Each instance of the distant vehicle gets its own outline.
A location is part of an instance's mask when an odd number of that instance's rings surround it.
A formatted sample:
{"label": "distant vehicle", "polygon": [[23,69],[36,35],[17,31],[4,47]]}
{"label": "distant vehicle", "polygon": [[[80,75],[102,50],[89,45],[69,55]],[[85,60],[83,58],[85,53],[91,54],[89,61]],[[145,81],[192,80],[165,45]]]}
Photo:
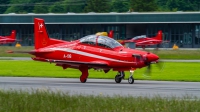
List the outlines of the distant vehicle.
{"label": "distant vehicle", "polygon": [[130,75],[127,81],[131,84],[134,83],[133,73],[136,69],[144,67],[150,68],[150,65],[154,63],[158,63],[159,57],[152,53],[144,51],[126,48],[118,42],[110,37],[99,35],[89,35],[82,38],[78,40],[70,41],[72,42],[49,38],[48,34],[46,29],[44,20],[39,18],[34,18],[34,33],[35,49],[31,51],[9,51],[9,53],[28,53],[34,55],[33,60],[38,61],[54,63],[58,66],[62,67],[63,69],[72,68],[80,70],[82,73],[80,77],[80,81],[84,83],[86,82],[89,74],[87,70],[92,68],[97,70],[101,69],[106,73],[111,70],[118,71],[117,75],[115,77],[115,82],[120,83],[122,79],[124,79],[125,75],[124,71],[130,71]]}
{"label": "distant vehicle", "polygon": [[111,38],[113,38],[113,30],[110,30],[109,33],[105,32],[100,32],[96,33],[96,35],[107,36]]}
{"label": "distant vehicle", "polygon": [[142,47],[144,49],[148,46],[157,45],[158,48],[159,46],[160,45],[164,42],[169,42],[167,41],[163,41],[162,38],[162,32],[160,29],[155,37],[148,37],[145,35],[137,36],[133,38],[121,41],[120,43],[123,45],[125,45],[127,43],[135,43],[135,47]]}
{"label": "distant vehicle", "polygon": [[16,40],[16,31],[14,30],[12,30],[11,34],[8,36],[0,36],[0,44],[2,45],[3,44],[14,43]]}

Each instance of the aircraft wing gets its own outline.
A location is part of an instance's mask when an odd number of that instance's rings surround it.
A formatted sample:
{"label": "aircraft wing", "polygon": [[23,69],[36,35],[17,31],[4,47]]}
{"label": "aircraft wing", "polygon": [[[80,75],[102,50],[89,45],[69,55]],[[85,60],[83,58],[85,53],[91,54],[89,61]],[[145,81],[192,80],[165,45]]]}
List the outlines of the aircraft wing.
{"label": "aircraft wing", "polygon": [[101,67],[105,68],[103,67],[109,67],[109,64],[105,62],[99,61],[89,62],[77,61],[63,60],[59,60],[47,59],[36,57],[31,59],[34,59],[32,60],[38,61],[42,61],[46,62],[55,63],[59,65],[64,65],[64,64],[72,66],[76,66],[83,65],[84,64],[89,66],[87,67],[98,67],[103,68]]}
{"label": "aircraft wing", "polygon": [[75,65],[73,64],[78,65],[85,64],[92,67],[108,67],[108,64],[104,62],[96,62],[98,61],[94,62],[86,62],[76,61],[62,60],[53,60],[55,63],[62,64]]}

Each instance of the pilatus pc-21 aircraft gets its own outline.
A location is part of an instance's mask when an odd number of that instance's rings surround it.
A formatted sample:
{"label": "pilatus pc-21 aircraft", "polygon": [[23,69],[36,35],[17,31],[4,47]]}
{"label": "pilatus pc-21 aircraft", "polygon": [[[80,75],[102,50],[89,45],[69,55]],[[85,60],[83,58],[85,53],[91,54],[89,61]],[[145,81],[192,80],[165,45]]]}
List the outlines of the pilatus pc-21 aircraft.
{"label": "pilatus pc-21 aircraft", "polygon": [[0,45],[4,44],[13,43],[16,41],[16,31],[14,30],[12,30],[11,34],[8,36],[0,36]]}
{"label": "pilatus pc-21 aircraft", "polygon": [[83,84],[87,81],[88,75],[88,69],[101,69],[106,73],[111,70],[119,72],[118,73],[115,78],[116,83],[120,83],[125,76],[124,71],[130,71],[130,76],[127,81],[131,84],[134,83],[133,72],[135,70],[142,67],[149,66],[153,63],[157,63],[159,58],[158,56],[152,53],[143,51],[126,48],[118,42],[110,37],[98,35],[89,35],[82,38],[78,40],[72,41],[71,42],[49,38],[45,25],[44,19],[35,18],[34,21],[35,45],[35,49],[31,51],[26,52],[18,51],[8,51],[11,53],[15,52],[22,53],[29,53],[35,56],[32,60],[38,61],[54,63],[58,66],[62,67],[63,69],[72,68],[80,70],[82,73],[80,76],[80,80]]}
{"label": "pilatus pc-21 aircraft", "polygon": [[135,43],[135,47],[143,47],[141,48],[145,49],[145,47],[155,45],[157,45],[158,48],[162,43],[169,42],[167,41],[163,41],[162,38],[162,31],[160,31],[162,30],[158,31],[157,35],[154,37],[146,37],[146,35],[137,36],[131,39],[125,40],[120,43],[123,45],[126,43],[130,43],[129,42]]}

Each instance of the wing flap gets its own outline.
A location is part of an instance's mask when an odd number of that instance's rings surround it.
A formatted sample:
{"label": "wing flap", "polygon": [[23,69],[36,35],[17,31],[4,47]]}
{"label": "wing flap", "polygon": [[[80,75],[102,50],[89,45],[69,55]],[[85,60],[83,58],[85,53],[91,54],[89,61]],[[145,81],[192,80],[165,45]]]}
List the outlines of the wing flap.
{"label": "wing flap", "polygon": [[36,61],[41,61],[46,62],[55,63],[59,65],[65,65],[63,64],[74,66],[75,65],[76,66],[83,65],[84,64],[89,66],[90,67],[91,67],[106,68],[104,67],[108,68],[109,66],[109,64],[105,62],[99,61],[88,62],[76,61],[64,60],[60,60],[46,59],[38,57],[34,57],[36,58],[31,58]]}

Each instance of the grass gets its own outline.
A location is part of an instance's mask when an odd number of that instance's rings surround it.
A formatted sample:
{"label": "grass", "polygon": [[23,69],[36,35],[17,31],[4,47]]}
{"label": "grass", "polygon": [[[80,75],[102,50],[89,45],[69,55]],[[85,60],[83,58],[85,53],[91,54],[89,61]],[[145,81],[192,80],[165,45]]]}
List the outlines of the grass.
{"label": "grass", "polygon": [[[117,95],[113,97],[101,95],[97,96],[89,95],[70,95],[67,93],[57,91],[55,92],[42,88],[31,92],[30,91],[0,90],[0,112],[23,112],[21,111],[28,112],[80,112],[84,111],[97,112],[105,112],[109,111],[116,112],[147,112],[161,112],[196,112],[200,111],[200,99],[195,97],[190,96],[186,96],[182,99],[175,97],[167,98],[163,98],[159,96],[150,97],[140,97],[128,96],[122,97]],[[79,78],[81,74],[80,70],[70,69],[64,70],[63,71],[61,67],[57,67],[53,64],[31,61],[19,61],[11,60],[8,58],[3,58],[0,61],[0,76],[9,76],[32,77],[61,77],[66,78],[68,77]],[[200,71],[199,67],[200,63],[184,63],[180,62],[176,63],[170,62],[166,62],[162,70],[158,69],[156,65],[152,65],[152,71],[150,77],[146,77],[146,75],[143,75],[146,69],[146,68],[139,69],[135,71],[134,75],[135,79],[148,80],[160,80],[183,81],[200,81]],[[174,50],[167,50],[165,51],[152,51],[159,55],[163,59],[200,59],[200,53],[198,50],[194,51]],[[0,57],[30,57],[30,54],[8,54],[4,52],[7,50],[20,50],[25,51],[33,49],[32,47],[13,48],[12,47],[0,47]],[[106,74],[103,72],[98,72],[93,70],[89,70],[89,78],[101,78],[114,79],[116,72],[112,71]],[[126,79],[129,75],[129,72],[126,72]],[[187,100],[192,99],[194,100]]]}
{"label": "grass", "polygon": [[[162,98],[158,96],[152,97],[154,98],[142,97],[138,97],[128,96],[122,97],[117,95],[113,97],[100,95],[98,96],[94,96],[90,95],[86,96],[82,95],[69,95],[68,93],[58,92],[54,92],[47,90],[41,89],[37,89],[39,90],[32,91],[30,94],[30,91],[16,91],[12,90],[10,91],[0,90],[0,112],[85,112],[140,112],[192,112],[196,112],[200,111],[200,99],[194,97],[194,98],[186,96],[182,99],[176,98],[178,97],[166,98]],[[187,100],[189,99],[195,99],[193,100]]]}
{"label": "grass", "polygon": [[[161,58],[159,59],[200,59],[200,51],[199,49],[195,50],[169,50],[163,49],[165,50],[148,50],[146,51],[152,52],[156,54]],[[13,53],[11,54],[5,52],[11,50],[16,51],[29,51],[34,49],[34,47],[32,46],[22,46],[21,48],[17,48],[13,46],[12,47],[8,46],[0,46],[0,57],[29,57],[32,55],[26,54]]]}
{"label": "grass", "polygon": [[157,50],[159,51],[154,50],[150,50],[150,52],[157,54],[160,58],[161,59],[185,59],[189,60],[194,59],[200,59],[200,50]]}
{"label": "grass", "polygon": [[[51,64],[43,62],[29,61],[12,61],[7,60],[9,61],[0,61],[0,68],[1,68],[0,72],[0,76],[9,76],[30,77],[53,77],[74,78],[79,78],[81,74],[82,73],[78,70],[74,69],[67,68],[69,69],[64,70],[60,67],[55,66],[55,64]],[[172,62],[165,62],[165,63],[162,70],[159,69],[156,65],[152,64],[152,71],[150,75],[150,77],[146,77],[146,75],[142,75],[145,73],[146,68],[138,69],[134,72],[134,75],[135,79],[148,80],[158,80],[185,81],[200,81],[200,71],[199,67],[200,63],[196,63]],[[116,71],[110,71],[106,74],[103,72],[99,72],[92,69],[90,70],[89,71],[89,78],[99,78],[114,79],[114,78],[117,73]],[[129,76],[129,72],[126,72],[126,78],[130,77]]]}

